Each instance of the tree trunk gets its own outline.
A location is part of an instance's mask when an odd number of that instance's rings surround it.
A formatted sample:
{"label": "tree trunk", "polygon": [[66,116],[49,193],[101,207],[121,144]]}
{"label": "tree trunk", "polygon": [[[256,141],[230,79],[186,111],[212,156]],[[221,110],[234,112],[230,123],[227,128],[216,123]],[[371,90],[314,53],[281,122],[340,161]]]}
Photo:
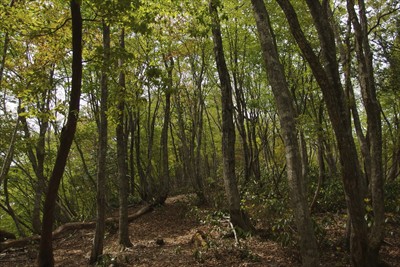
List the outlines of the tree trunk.
{"label": "tree trunk", "polygon": [[14,149],[20,121],[20,117],[18,117],[15,125],[13,133],[11,138],[9,147],[4,159],[1,170],[0,177],[0,187],[6,178],[8,174],[12,161],[14,154]]}
{"label": "tree trunk", "polygon": [[[42,203],[43,194],[45,193],[46,183],[46,179],[44,171],[45,151],[45,139],[49,124],[49,120],[45,117],[46,118],[39,118],[39,135],[37,139],[36,144],[31,137],[31,136],[26,117],[22,116],[21,115],[20,119],[22,123],[24,133],[24,137],[28,140],[32,140],[30,144],[27,145],[27,151],[28,157],[37,179],[36,183],[34,185],[34,199],[32,215],[32,222],[33,232],[40,235],[41,229],[41,221],[40,219]],[[50,95],[48,89],[42,93],[41,100],[37,102],[37,107],[40,112],[46,113],[49,111],[50,101]],[[50,74],[50,86],[53,87],[53,79],[54,71],[52,70]],[[22,108],[18,108],[19,113],[20,112],[25,110]]]}
{"label": "tree trunk", "polygon": [[194,117],[193,124],[193,134],[192,141],[196,143],[194,145],[193,158],[194,184],[195,189],[198,199],[198,204],[205,204],[207,201],[206,197],[204,193],[204,184],[203,179],[204,173],[202,167],[202,145],[203,135],[204,113],[205,106],[204,101],[203,82],[206,69],[205,54],[205,50],[204,45],[201,49],[201,61],[200,70],[196,71],[196,61],[193,57],[190,62],[192,71],[192,75],[196,88],[194,92],[195,98],[195,105],[193,117]]}
{"label": "tree trunk", "polygon": [[[186,135],[185,128],[185,121],[183,115],[184,111],[183,110],[180,94],[177,94],[176,98],[175,107],[176,105],[177,119],[178,127],[179,131],[178,134],[180,141],[179,149],[180,161],[182,165],[183,179],[186,185],[188,181],[191,181],[190,176],[192,168],[192,161],[191,156],[189,150],[188,139]],[[197,191],[196,187],[195,190]]]}
{"label": "tree trunk", "polygon": [[376,86],[373,67],[373,54],[370,47],[368,36],[368,25],[364,0],[358,0],[359,18],[357,17],[353,0],[347,0],[347,9],[355,31],[356,47],[356,51],[358,63],[358,72],[360,79],[360,84],[362,96],[367,116],[367,128],[371,160],[370,171],[371,175],[370,180],[370,186],[372,198],[372,204],[374,216],[374,223],[371,230],[369,249],[370,257],[374,257],[374,261],[379,261],[379,252],[384,236],[385,223],[383,186],[384,186],[382,162],[382,130],[379,101],[376,94]]}
{"label": "tree trunk", "polygon": [[168,142],[168,134],[170,119],[171,101],[171,97],[173,82],[173,76],[174,61],[171,55],[169,59],[165,59],[164,63],[167,71],[167,82],[165,90],[165,97],[164,120],[161,135],[161,167],[160,186],[157,203],[163,204],[168,196],[170,183],[169,170],[169,165]]}
{"label": "tree trunk", "polygon": [[204,188],[202,166],[202,160],[201,151],[202,147],[203,127],[203,114],[204,108],[203,97],[202,93],[201,82],[199,82],[197,87],[199,94],[198,98],[198,102],[197,121],[196,147],[194,162],[194,166],[195,168],[194,173],[195,177],[196,191],[197,197],[198,195],[199,204],[206,204],[207,200],[204,193]]}
{"label": "tree trunk", "polygon": [[302,161],[300,147],[297,139],[296,118],[296,114],[294,106],[294,101],[289,90],[282,64],[280,63],[277,49],[275,45],[274,35],[269,20],[269,15],[262,0],[252,0],[253,7],[263,55],[268,77],[277,106],[284,141],[287,166],[287,173],[291,194],[291,200],[298,233],[300,236],[300,247],[303,266],[319,266],[319,253],[310,215],[307,200],[306,189],[302,169]]}
{"label": "tree trunk", "polygon": [[[389,172],[387,176],[387,181],[393,182],[397,177],[400,173],[399,171],[400,159],[400,146],[398,149],[395,145],[395,148],[393,148],[392,159],[392,164],[390,168],[389,167]],[[399,137],[398,139],[400,139],[400,134]],[[400,140],[398,143],[400,144]]]}
{"label": "tree trunk", "polygon": [[[317,118],[318,122],[317,131],[317,151],[318,173],[318,182],[317,187],[315,191],[313,199],[310,205],[310,211],[312,212],[317,202],[317,199],[321,188],[324,183],[325,179],[325,168],[324,155],[323,134],[323,112],[324,114],[323,104],[321,103],[318,108],[318,114],[319,115],[315,114]],[[317,111],[314,112],[317,113]]]}
{"label": "tree trunk", "polygon": [[361,154],[363,158],[363,162],[365,178],[362,180],[363,184],[363,192],[366,197],[367,193],[367,181],[371,176],[370,170],[371,162],[371,157],[369,149],[367,140],[364,135],[358,111],[352,83],[351,70],[352,72],[351,63],[352,61],[351,56],[352,50],[350,36],[352,35],[351,30],[351,22],[348,18],[346,36],[344,44],[340,38],[339,26],[334,22],[335,35],[338,45],[340,53],[340,57],[342,65],[344,77],[344,81],[345,93],[348,101],[348,105],[352,114],[355,131],[359,141],[360,145]]}
{"label": "tree trunk", "polygon": [[136,129],[135,146],[136,162],[136,166],[138,171],[139,181],[139,193],[142,200],[148,200],[149,196],[149,190],[147,178],[141,160],[141,148],[140,150],[141,142],[141,125],[139,108],[138,107],[136,113],[135,111],[136,123]]}
{"label": "tree trunk", "polygon": [[223,174],[225,190],[228,202],[230,214],[230,218],[233,225],[241,228],[245,231],[255,231],[246,213],[240,208],[240,196],[237,184],[237,180],[235,172],[235,127],[233,121],[233,112],[232,89],[230,78],[225,59],[223,50],[223,46],[217,7],[218,9],[218,1],[214,0],[210,0],[209,5],[209,9],[212,20],[212,30],[214,45],[215,58],[218,71],[221,89],[222,113],[222,141],[223,163]]}
{"label": "tree trunk", "polygon": [[135,194],[135,185],[136,187],[135,180],[135,171],[134,152],[135,140],[134,135],[135,137],[136,121],[134,117],[133,118],[133,113],[132,109],[129,109],[129,133],[131,137],[129,144],[129,160],[130,186],[130,190],[129,194],[132,196],[136,195]]}
{"label": "tree trunk", "polygon": [[153,159],[154,141],[156,120],[161,101],[160,90],[158,90],[156,98],[156,102],[153,112],[152,109],[152,96],[151,98],[152,91],[149,86],[147,92],[148,96],[147,115],[146,113],[147,119],[146,125],[147,135],[147,149],[145,170],[144,177],[146,180],[147,192],[144,194],[147,196],[147,200],[154,200],[155,194],[155,189],[156,187],[153,170],[154,166],[153,165]]}
{"label": "tree trunk", "polygon": [[[43,195],[45,191],[46,185],[46,179],[44,170],[45,158],[45,140],[49,125],[49,121],[46,117],[39,120],[39,137],[36,146],[36,165],[33,165],[35,173],[37,178],[37,182],[35,186],[35,193],[34,206],[32,218],[32,225],[35,233],[40,233],[40,229],[41,223],[40,218],[42,202]],[[37,104],[40,111],[44,113],[48,113],[50,109],[50,91],[46,91],[42,93],[41,99]],[[53,80],[54,76],[54,70],[50,70],[49,81],[50,88],[53,88],[54,84]]]}
{"label": "tree trunk", "polygon": [[103,61],[100,89],[101,89],[100,106],[99,144],[97,163],[97,179],[96,202],[96,226],[94,239],[90,257],[89,263],[93,264],[99,260],[99,256],[103,254],[105,227],[106,190],[107,168],[107,160],[108,132],[108,121],[107,117],[108,105],[108,75],[107,75],[110,56],[110,27],[103,19],[103,50],[104,48]]}
{"label": "tree trunk", "polygon": [[[129,235],[128,208],[129,182],[127,175],[127,141],[124,134],[125,105],[126,89],[125,72],[121,71],[119,77],[119,84],[118,105],[117,107],[118,111],[118,116],[116,129],[117,147],[118,176],[119,186],[119,243],[122,248],[132,247]],[[121,49],[125,49],[125,33],[123,28],[120,35],[120,45]],[[119,61],[119,67],[122,68],[124,62],[122,58]]]}
{"label": "tree trunk", "polygon": [[296,12],[289,0],[277,0],[279,4],[284,12],[287,19],[292,33],[304,56],[308,62],[319,85],[322,91],[324,99],[336,138],[340,157],[342,178],[343,180],[347,204],[349,210],[352,228],[351,245],[351,252],[352,262],[354,266],[376,266],[376,262],[370,260],[368,249],[367,226],[364,219],[365,205],[363,201],[362,186],[362,176],[356,148],[353,138],[349,112],[340,79],[339,70],[336,55],[336,48],[334,34],[329,21],[329,16],[327,10],[328,6],[321,6],[320,2],[316,0],[306,0],[318,32],[325,68],[321,63],[304,34],[299,23]]}
{"label": "tree trunk", "polygon": [[[4,74],[5,64],[7,56],[8,49],[10,40],[9,36],[9,32],[5,32],[4,37],[3,49],[2,53],[2,57],[0,63],[0,89],[2,86],[3,76]],[[11,0],[9,5],[10,9],[14,4],[16,0]],[[3,106],[4,104],[4,109],[2,110],[6,110],[6,104],[4,101]],[[1,185],[1,181],[0,183]]]}
{"label": "tree trunk", "polygon": [[256,181],[260,181],[261,177],[261,173],[259,156],[260,152],[257,142],[256,127],[257,122],[257,118],[253,118],[250,124],[250,140],[252,140],[253,151],[252,153],[251,164],[252,172]]}
{"label": "tree trunk", "polygon": [[8,188],[8,178],[7,176],[4,180],[4,197],[6,208],[7,213],[10,215],[14,222],[17,230],[20,236],[25,237],[25,234],[21,226],[21,223],[14,211],[11,204],[10,204]]}
{"label": "tree trunk", "polygon": [[52,239],[52,230],[53,226],[55,205],[57,198],[59,185],[64,172],[66,163],[73,140],[75,133],[78,119],[81,90],[82,72],[82,19],[80,9],[80,4],[75,0],[71,0],[70,4],[72,20],[72,44],[73,48],[72,69],[72,80],[68,116],[66,125],[62,129],[60,137],[60,143],[56,158],[55,164],[53,170],[49,183],[44,206],[44,211],[42,225],[42,232],[39,249],[38,261],[38,266],[45,267],[50,267],[54,266]]}

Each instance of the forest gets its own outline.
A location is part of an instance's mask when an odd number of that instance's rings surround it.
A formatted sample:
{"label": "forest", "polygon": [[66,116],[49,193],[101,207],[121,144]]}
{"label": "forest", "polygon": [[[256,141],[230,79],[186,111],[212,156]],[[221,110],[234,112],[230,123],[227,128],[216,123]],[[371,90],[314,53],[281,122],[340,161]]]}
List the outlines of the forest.
{"label": "forest", "polygon": [[396,0],[197,0],[69,0],[0,0],[0,229],[0,266],[353,266],[357,267],[400,266],[400,2]]}

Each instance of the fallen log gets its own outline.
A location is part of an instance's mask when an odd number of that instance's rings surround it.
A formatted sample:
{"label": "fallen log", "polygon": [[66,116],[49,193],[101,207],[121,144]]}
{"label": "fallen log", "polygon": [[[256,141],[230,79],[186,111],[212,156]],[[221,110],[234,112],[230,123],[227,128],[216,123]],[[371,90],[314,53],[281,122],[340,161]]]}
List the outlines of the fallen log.
{"label": "fallen log", "polygon": [[[73,222],[62,225],[53,231],[53,240],[61,238],[65,233],[69,231],[86,230],[95,228],[96,223],[94,220],[89,222]],[[0,242],[0,252],[1,252],[7,249],[14,248],[22,248],[32,244],[37,244],[40,240],[40,235],[36,235],[34,236],[28,237],[15,240],[8,240],[4,242]],[[143,215],[153,210],[153,205],[150,204],[143,207],[133,214],[128,216],[128,221],[131,222]],[[110,217],[106,219],[106,225],[111,226],[119,222],[119,217]]]}

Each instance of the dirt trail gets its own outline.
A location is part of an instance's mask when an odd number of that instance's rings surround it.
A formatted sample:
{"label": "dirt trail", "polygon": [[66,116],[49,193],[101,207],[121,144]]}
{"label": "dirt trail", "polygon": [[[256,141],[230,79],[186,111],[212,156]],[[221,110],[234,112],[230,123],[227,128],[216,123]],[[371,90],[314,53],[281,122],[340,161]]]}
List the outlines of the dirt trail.
{"label": "dirt trail", "polygon": [[[130,223],[131,240],[134,246],[121,252],[117,242],[117,228],[108,228],[105,236],[104,262],[101,266],[185,266],[269,266],[273,267],[286,266],[300,266],[299,256],[295,250],[287,248],[282,248],[278,243],[255,237],[251,237],[240,241],[239,247],[232,236],[227,239],[226,235],[230,230],[228,224],[202,224],[189,211],[186,197],[179,196],[173,198],[169,198],[164,206],[154,208],[152,212],[145,214]],[[94,234],[94,230],[79,230],[69,232],[61,238],[54,241],[54,250],[56,266],[87,266]],[[0,253],[0,266],[11,267],[17,267],[34,266],[37,253],[37,245],[33,244],[28,247],[20,249],[9,249]],[[324,263],[330,262],[329,266],[347,266],[343,262],[347,257],[345,253],[331,248],[327,250],[322,249]],[[391,253],[395,262],[400,262],[400,255],[399,248],[393,247],[386,255]],[[135,213],[140,207],[130,209],[131,214]],[[391,242],[397,242],[394,238]]]}

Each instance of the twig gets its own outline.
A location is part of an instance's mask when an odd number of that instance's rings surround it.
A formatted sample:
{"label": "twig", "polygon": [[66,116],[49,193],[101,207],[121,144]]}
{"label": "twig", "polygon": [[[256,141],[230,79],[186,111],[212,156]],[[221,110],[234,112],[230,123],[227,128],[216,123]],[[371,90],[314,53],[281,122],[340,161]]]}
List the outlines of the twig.
{"label": "twig", "polygon": [[229,225],[231,226],[234,236],[235,240],[235,246],[241,245],[240,244],[240,243],[237,237],[237,234],[235,229],[232,223],[230,222],[232,221],[229,221]]}

